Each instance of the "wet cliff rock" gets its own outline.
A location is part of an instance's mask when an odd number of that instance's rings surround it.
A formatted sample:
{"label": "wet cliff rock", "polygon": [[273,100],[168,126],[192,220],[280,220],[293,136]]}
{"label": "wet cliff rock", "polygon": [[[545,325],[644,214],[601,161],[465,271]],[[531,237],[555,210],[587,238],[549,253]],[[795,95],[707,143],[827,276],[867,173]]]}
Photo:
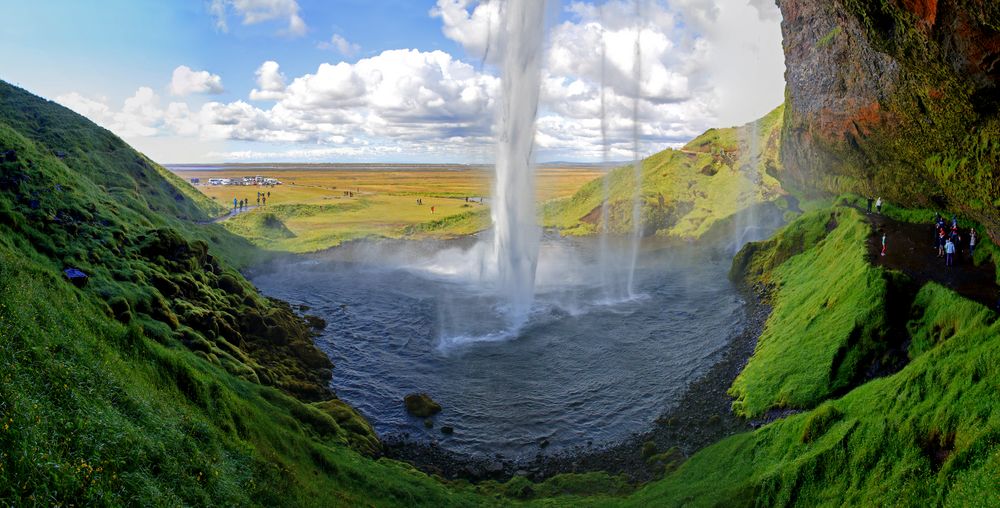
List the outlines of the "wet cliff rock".
{"label": "wet cliff rock", "polygon": [[898,203],[959,210],[985,224],[994,240],[1000,238],[1000,68],[1000,4],[992,0],[832,0],[777,0],[782,11],[787,88],[782,150],[784,183],[807,194],[851,192],[880,195]]}

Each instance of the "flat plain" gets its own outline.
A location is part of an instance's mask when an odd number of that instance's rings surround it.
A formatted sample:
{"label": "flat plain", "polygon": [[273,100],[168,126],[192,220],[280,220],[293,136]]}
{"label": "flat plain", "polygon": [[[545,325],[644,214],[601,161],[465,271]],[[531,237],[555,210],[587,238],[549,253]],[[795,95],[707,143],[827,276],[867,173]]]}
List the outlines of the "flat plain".
{"label": "flat plain", "polygon": [[[253,165],[171,166],[170,170],[186,180],[198,178],[197,189],[221,205],[231,209],[233,199],[245,199],[254,209],[222,221],[226,228],[269,250],[307,252],[332,247],[348,240],[369,237],[447,238],[474,233],[488,227],[492,168],[482,166],[442,165],[257,164]],[[546,166],[538,168],[536,200],[540,203],[570,196],[586,183],[602,175],[601,168],[593,166]],[[278,179],[282,185],[264,186],[209,185],[209,178],[239,179],[257,175]],[[271,193],[265,203],[257,208],[257,192]]]}

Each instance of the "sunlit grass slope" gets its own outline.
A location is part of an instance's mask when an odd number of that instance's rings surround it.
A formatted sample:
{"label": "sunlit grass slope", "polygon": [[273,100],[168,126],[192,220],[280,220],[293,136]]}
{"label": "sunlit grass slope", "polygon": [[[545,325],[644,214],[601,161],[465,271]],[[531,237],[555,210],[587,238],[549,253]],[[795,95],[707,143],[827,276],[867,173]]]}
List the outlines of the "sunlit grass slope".
{"label": "sunlit grass slope", "polygon": [[[61,107],[0,82],[0,371],[0,504],[273,505],[355,504],[383,499],[386,503],[440,505],[464,499],[405,466],[363,458],[361,454],[378,454],[379,445],[366,421],[328,392],[329,360],[313,346],[307,325],[285,304],[264,298],[218,254],[218,247],[253,249],[219,227],[193,224],[218,212],[213,205],[108,132]],[[78,288],[61,273],[68,266],[88,273],[88,282]]]}
{"label": "sunlit grass slope", "polygon": [[726,506],[850,505],[857,506],[993,506],[1000,503],[997,481],[1000,470],[1000,329],[994,313],[933,283],[920,290],[913,308],[913,326],[925,330],[943,330],[921,340],[921,353],[899,373],[863,384],[838,400],[826,402],[814,410],[778,421],[757,431],[733,436],[696,454],[673,475],[640,491],[633,500],[665,505]]}
{"label": "sunlit grass slope", "polygon": [[995,312],[932,283],[921,288],[903,313],[910,362],[895,374],[872,380],[837,395],[830,392],[840,371],[830,368],[832,344],[844,344],[845,327],[829,320],[835,315],[852,327],[864,320],[876,325],[880,320],[878,307],[885,305],[883,286],[895,284],[896,274],[878,274],[862,260],[865,228],[855,210],[839,207],[807,213],[770,240],[746,249],[733,268],[737,275],[777,285],[771,294],[774,310],[754,357],[733,388],[742,398],[735,406],[744,413],[755,414],[777,403],[794,401],[815,408],[778,421],[753,432],[735,435],[699,452],[666,479],[648,485],[622,503],[639,505],[746,506],[830,505],[881,506],[992,506],[1000,503],[1000,388],[1000,323]]}
{"label": "sunlit grass slope", "polygon": [[[699,238],[720,221],[755,204],[777,200],[783,193],[778,182],[769,174],[779,163],[780,134],[783,105],[756,122],[739,127],[709,130],[679,150],[668,149],[642,160],[641,214],[642,228],[646,234],[656,234],[680,238]],[[634,182],[634,168],[629,165],[609,171],[608,176],[591,181],[571,197],[550,202],[543,209],[543,223],[569,234],[590,234],[602,230],[603,205],[607,194],[608,230],[616,232],[626,232],[632,229]]]}
{"label": "sunlit grass slope", "polygon": [[864,374],[865,362],[886,348],[887,321],[885,308],[888,289],[887,274],[868,263],[866,242],[871,228],[854,208],[839,207],[808,213],[765,243],[748,245],[735,259],[734,270],[747,270],[774,286],[774,308],[749,362],[732,386],[730,393],[736,398],[734,409],[739,414],[754,418],[771,408],[808,408],[835,392],[848,387]]}

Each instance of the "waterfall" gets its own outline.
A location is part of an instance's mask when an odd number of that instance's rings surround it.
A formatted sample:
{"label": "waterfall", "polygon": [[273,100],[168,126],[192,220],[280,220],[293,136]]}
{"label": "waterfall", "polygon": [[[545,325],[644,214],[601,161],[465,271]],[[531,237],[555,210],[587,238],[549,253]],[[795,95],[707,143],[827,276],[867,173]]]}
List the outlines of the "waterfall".
{"label": "waterfall", "polygon": [[600,104],[600,127],[602,143],[602,167],[604,174],[602,181],[602,195],[600,222],[600,248],[598,261],[605,298],[610,301],[620,297],[616,292],[616,278],[614,274],[614,259],[610,251],[609,239],[610,231],[610,214],[609,210],[610,202],[610,144],[609,146],[606,98],[607,84],[607,43],[605,39],[605,31],[604,6],[600,5],[601,34],[600,32],[601,45],[600,49],[601,61]]}
{"label": "waterfall", "polygon": [[642,89],[641,44],[641,37],[643,26],[641,0],[635,0],[636,15],[636,35],[634,47],[633,76],[634,91],[632,117],[633,165],[632,228],[630,242],[630,262],[627,280],[627,294],[630,298],[635,296],[635,274],[642,232],[642,167],[643,163],[640,150],[640,133],[639,112]]}
{"label": "waterfall", "polygon": [[498,120],[498,142],[492,205],[494,237],[493,251],[496,258],[499,296],[504,302],[509,323],[515,331],[527,321],[534,295],[534,286],[541,232],[536,216],[534,171],[532,156],[540,88],[540,70],[543,50],[545,1],[535,0],[511,0],[506,4],[503,40],[502,95]]}

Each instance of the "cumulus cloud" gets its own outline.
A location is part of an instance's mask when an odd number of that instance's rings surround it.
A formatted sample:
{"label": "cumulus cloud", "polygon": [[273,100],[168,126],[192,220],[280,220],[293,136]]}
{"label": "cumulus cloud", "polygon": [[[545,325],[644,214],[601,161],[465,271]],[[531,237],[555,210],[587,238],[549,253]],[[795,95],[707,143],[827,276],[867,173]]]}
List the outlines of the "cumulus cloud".
{"label": "cumulus cloud", "polygon": [[180,65],[174,69],[169,89],[171,94],[177,96],[184,96],[196,93],[213,94],[218,94],[224,91],[221,78],[219,75],[212,74],[207,71],[195,71],[185,65]]}
{"label": "cumulus cloud", "polygon": [[[475,58],[485,60],[499,53],[495,50],[491,53],[490,48],[497,48],[499,44],[503,17],[503,2],[499,0],[437,0],[436,5],[430,11],[431,17],[440,18],[442,23],[442,31],[446,37],[459,43]],[[471,5],[472,11],[468,10]]]}
{"label": "cumulus cloud", "polygon": [[249,25],[275,20],[284,20],[287,24],[287,28],[281,32],[293,36],[303,36],[307,31],[307,26],[299,13],[300,8],[296,0],[211,0],[209,7],[210,14],[215,18],[217,28],[224,32],[228,31],[227,15],[230,10],[242,18],[242,24]]}
{"label": "cumulus cloud", "polygon": [[266,61],[255,71],[257,87],[259,88],[252,89],[249,96],[251,100],[259,101],[270,100],[280,100],[285,96],[286,82],[285,76],[280,72],[280,68],[278,63],[274,61]]}
{"label": "cumulus cloud", "polygon": [[[765,0],[753,0],[749,3],[702,0],[610,0],[603,2],[572,1],[565,6],[567,18],[550,29],[536,142],[542,150],[600,158],[605,144],[610,157],[630,156],[634,119],[640,120],[641,150],[645,154],[669,146],[679,145],[711,126],[745,122],[760,116],[781,102],[783,90],[783,60],[780,43],[779,12]],[[442,34],[463,46],[468,53],[488,63],[497,63],[489,52],[502,44],[502,2],[467,0],[438,0],[430,15],[442,19]]]}
{"label": "cumulus cloud", "polygon": [[123,137],[130,138],[156,135],[163,120],[164,113],[159,104],[160,99],[150,87],[140,87],[135,94],[124,101],[121,110],[115,111],[110,107],[106,99],[91,99],[74,92],[58,96],[56,101],[73,110],[89,118],[93,121]]}
{"label": "cumulus cloud", "polygon": [[775,2],[772,0],[748,0],[750,5],[755,9],[756,9],[760,20],[763,21],[775,22],[781,20],[781,13]]}
{"label": "cumulus cloud", "polygon": [[498,78],[481,72],[441,51],[391,50],[351,64],[345,62],[320,64],[314,72],[297,77],[287,84],[277,62],[265,61],[257,70],[257,87],[251,93],[251,99],[266,97],[276,102],[269,108],[261,108],[244,101],[224,102],[210,101],[196,108],[182,102],[173,102],[163,109],[151,88],[143,87],[116,112],[105,102],[73,94],[61,96],[60,101],[123,136],[146,136],[171,135],[195,137],[202,141],[233,140],[269,143],[310,143],[337,150],[311,153],[346,154],[343,146],[356,146],[370,154],[390,154],[388,147],[407,147],[408,153],[423,153],[438,150],[442,153],[454,153],[491,144],[492,115],[499,86]]}
{"label": "cumulus cloud", "polygon": [[329,41],[322,41],[316,45],[319,49],[332,50],[344,56],[349,57],[353,56],[360,51],[360,47],[358,44],[352,43],[339,34],[334,34]]}
{"label": "cumulus cloud", "polygon": [[[335,61],[318,64],[311,72],[287,78],[276,61],[267,61],[258,66],[248,102],[209,102],[195,106],[176,101],[161,109],[151,89],[141,90],[118,111],[102,100],[68,94],[60,100],[118,133],[119,128],[133,136],[179,135],[202,142],[246,141],[255,149],[214,153],[227,159],[362,158],[484,159],[494,146],[493,121],[501,83],[495,65],[502,42],[502,1],[438,0],[430,15],[441,20],[443,33],[464,47],[472,64],[441,51],[391,50],[353,62]],[[642,0],[637,8],[633,0],[611,0],[597,4],[579,1],[568,3],[562,20],[550,27],[544,66],[536,142],[540,159],[627,159],[633,157],[635,123],[638,119],[640,156],[684,143],[709,127],[731,125],[756,119],[781,102],[783,93],[783,62],[779,26],[761,1],[716,2],[709,0]],[[357,50],[348,40],[330,38],[329,48],[343,54]],[[251,101],[273,101],[266,108]],[[230,9],[238,0],[225,0]]]}

